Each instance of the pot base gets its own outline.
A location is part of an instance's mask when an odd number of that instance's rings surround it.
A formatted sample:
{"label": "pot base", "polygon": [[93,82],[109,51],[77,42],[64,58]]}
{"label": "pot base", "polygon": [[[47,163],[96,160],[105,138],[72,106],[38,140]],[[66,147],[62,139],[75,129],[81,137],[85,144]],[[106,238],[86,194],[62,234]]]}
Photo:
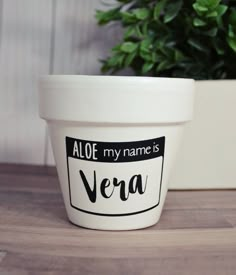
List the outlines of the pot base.
{"label": "pot base", "polygon": [[75,226],[80,227],[86,229],[94,230],[109,231],[127,231],[138,230],[147,228],[151,227],[155,225],[159,222],[159,218],[157,221],[151,224],[149,224],[139,227],[130,227],[117,229],[119,228],[115,227],[117,228],[110,227],[112,228],[108,227],[109,228],[101,227],[84,226],[83,226],[79,224],[77,224],[73,222],[70,219],[69,222]]}
{"label": "pot base", "polygon": [[69,220],[73,225],[81,227],[95,230],[114,231],[125,231],[141,229],[153,226],[159,221],[161,214],[160,206],[159,208],[140,214],[134,216],[118,217],[102,217],[92,216],[88,214],[82,213],[78,216],[77,214],[73,216],[69,215]]}

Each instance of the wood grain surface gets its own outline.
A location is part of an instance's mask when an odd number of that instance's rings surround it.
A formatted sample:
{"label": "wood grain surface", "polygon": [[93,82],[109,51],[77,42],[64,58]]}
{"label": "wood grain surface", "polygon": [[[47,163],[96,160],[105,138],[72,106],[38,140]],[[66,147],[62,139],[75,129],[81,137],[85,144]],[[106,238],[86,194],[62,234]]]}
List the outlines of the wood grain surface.
{"label": "wood grain surface", "polygon": [[200,274],[213,275],[235,275],[236,265],[236,190],[194,191],[172,191],[168,193],[163,213],[160,222],[155,226],[142,230],[122,232],[110,232],[90,230],[77,227],[69,223],[67,219],[57,177],[54,169],[31,166],[0,165],[0,275],[25,275],[45,274],[49,275],[76,274],[135,274],[164,274],[194,275]]}

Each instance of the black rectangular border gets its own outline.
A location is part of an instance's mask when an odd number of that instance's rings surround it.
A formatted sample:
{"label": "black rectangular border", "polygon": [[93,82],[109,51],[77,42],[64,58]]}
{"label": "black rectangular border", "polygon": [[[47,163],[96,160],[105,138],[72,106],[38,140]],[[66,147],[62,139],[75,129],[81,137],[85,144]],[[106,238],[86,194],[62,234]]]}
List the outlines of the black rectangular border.
{"label": "black rectangular border", "polygon": [[[66,152],[67,164],[68,183],[69,187],[69,193],[70,203],[71,207],[75,209],[84,213],[89,214],[100,216],[115,217],[127,216],[139,214],[149,211],[155,208],[160,204],[161,193],[163,174],[164,161],[165,149],[165,136],[159,137],[164,139],[164,147],[162,159],[162,165],[161,172],[160,185],[159,194],[158,203],[153,206],[143,210],[134,212],[126,213],[113,214],[99,213],[85,210],[77,207],[73,205],[71,197],[70,175],[69,170],[69,164],[67,151],[66,140],[68,138],[77,139],[75,138],[66,136],[65,139]],[[95,142],[99,142],[97,141],[92,141]],[[121,142],[116,142],[119,143],[123,143]],[[136,142],[135,140],[134,142]]]}

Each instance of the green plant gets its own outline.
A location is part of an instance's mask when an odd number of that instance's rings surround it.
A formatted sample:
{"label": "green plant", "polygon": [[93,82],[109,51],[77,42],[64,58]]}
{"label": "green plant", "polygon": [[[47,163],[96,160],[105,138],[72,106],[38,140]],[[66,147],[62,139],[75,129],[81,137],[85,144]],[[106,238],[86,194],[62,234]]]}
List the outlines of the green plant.
{"label": "green plant", "polygon": [[116,6],[105,11],[97,10],[96,17],[99,24],[103,25],[113,22],[121,23],[123,30],[123,40],[112,49],[110,57],[103,61],[102,72],[114,73],[126,67],[132,68],[136,75],[166,76],[179,77],[187,77],[198,79],[236,79],[236,1],[202,0],[116,0]]}

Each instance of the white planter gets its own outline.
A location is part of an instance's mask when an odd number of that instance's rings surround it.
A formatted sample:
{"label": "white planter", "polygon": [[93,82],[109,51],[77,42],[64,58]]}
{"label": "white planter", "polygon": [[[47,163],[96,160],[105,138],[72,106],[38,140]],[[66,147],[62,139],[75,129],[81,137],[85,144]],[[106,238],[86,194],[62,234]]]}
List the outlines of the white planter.
{"label": "white planter", "polygon": [[141,228],[155,224],[159,219],[167,192],[169,175],[181,138],[185,123],[192,119],[194,81],[184,79],[152,78],[97,76],[50,76],[42,78],[39,96],[40,108],[40,114],[48,123],[53,150],[62,191],[67,213],[71,222],[84,227],[109,230],[125,230]]}
{"label": "white planter", "polygon": [[178,161],[174,167],[170,180],[170,188],[175,189],[198,189],[221,188],[236,188],[236,175],[235,171],[236,157],[236,80],[216,80],[214,81],[196,81],[196,85],[194,113],[194,120],[186,126],[183,139],[181,144],[178,156]]}

